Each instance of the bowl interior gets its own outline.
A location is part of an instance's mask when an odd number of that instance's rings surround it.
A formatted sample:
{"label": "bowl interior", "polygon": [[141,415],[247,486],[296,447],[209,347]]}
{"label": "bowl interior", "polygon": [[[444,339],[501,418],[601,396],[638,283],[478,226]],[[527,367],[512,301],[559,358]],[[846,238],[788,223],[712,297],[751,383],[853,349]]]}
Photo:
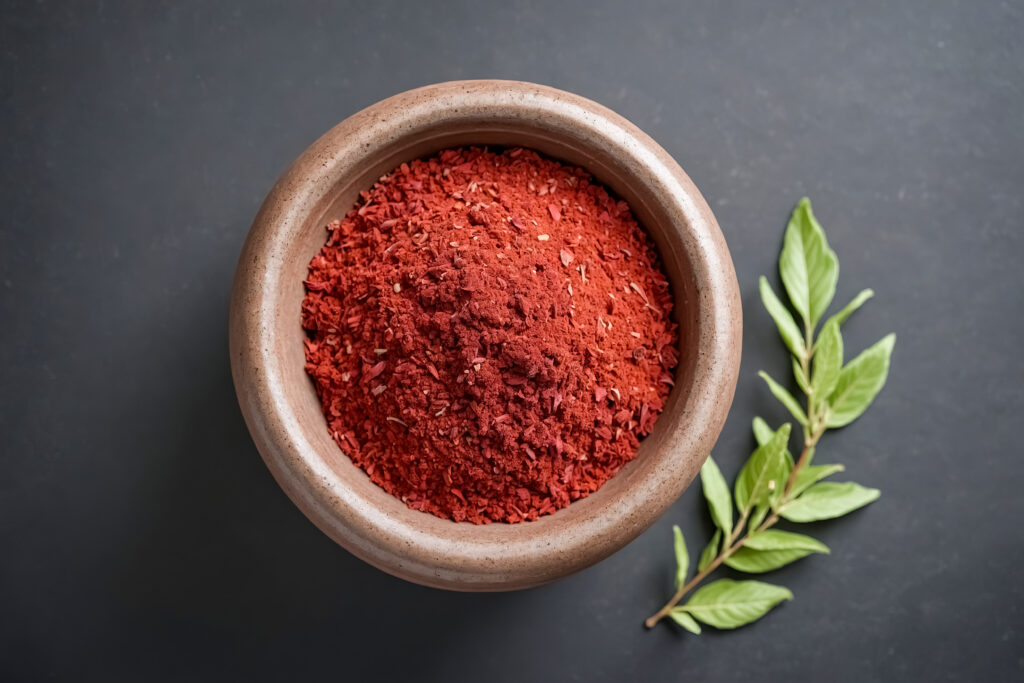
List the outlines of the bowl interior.
{"label": "bowl interior", "polygon": [[[699,194],[675,163],[629,123],[585,100],[568,95],[583,104],[566,115],[503,100],[499,106],[463,110],[441,106],[435,96],[420,116],[414,96],[404,108],[374,106],[340,125],[308,149],[278,183],[254,224],[254,233],[266,232],[264,246],[245,246],[233,303],[233,341],[236,307],[257,310],[258,327],[245,327],[243,332],[260,337],[237,342],[270,367],[235,368],[235,375],[261,374],[265,398],[238,392],[257,445],[281,485],[317,526],[356,555],[396,575],[429,585],[466,590],[498,590],[536,585],[594,563],[624,545],[650,524],[694,478],[718,434],[732,395],[738,363],[738,317],[722,331],[723,320],[738,310],[734,275],[716,224]],[[413,510],[371,482],[330,437],[312,383],[305,372],[301,305],[309,261],[326,243],[325,225],[350,211],[360,192],[403,162],[428,156],[443,149],[468,145],[523,146],[585,169],[629,205],[656,245],[672,290],[680,337],[675,386],[651,434],[642,441],[637,457],[593,494],[539,520],[526,523],[477,525],[458,523]],[[239,293],[238,281],[260,280],[256,291]],[[714,358],[733,357],[734,368],[714,368]]]}
{"label": "bowl interior", "polygon": [[[336,184],[311,212],[285,260],[306,266],[327,240],[325,227],[331,220],[342,219],[357,201],[359,192],[368,189],[379,177],[405,162],[432,155],[444,149],[463,146],[523,146],[584,169],[629,204],[638,220],[654,241],[672,289],[675,305],[673,315],[680,328],[679,361],[673,390],[652,433],[642,440],[637,458],[607,482],[598,492],[527,525],[540,534],[548,524],[566,523],[580,507],[600,506],[630,484],[630,472],[643,464],[645,456],[656,451],[664,434],[673,428],[674,405],[685,398],[694,366],[699,318],[695,309],[696,287],[686,252],[680,249],[669,217],[658,211],[659,203],[650,201],[649,188],[612,158],[606,158],[601,149],[590,148],[577,142],[553,138],[519,123],[514,129],[498,126],[466,125],[466,130],[457,131],[448,126],[432,135],[398,140],[382,155],[364,160],[364,167],[353,169],[353,175]],[[400,506],[398,514],[418,517],[417,522],[459,527],[444,533],[499,535],[516,532],[522,525],[494,524],[482,527],[440,519],[429,514],[409,509],[371,482],[330,437],[312,382],[305,374],[303,344],[305,334],[299,323],[305,271],[285,282],[280,335],[290,343],[287,381],[303,385],[298,410],[319,433],[313,442],[337,475],[369,487],[368,495],[388,507]]]}

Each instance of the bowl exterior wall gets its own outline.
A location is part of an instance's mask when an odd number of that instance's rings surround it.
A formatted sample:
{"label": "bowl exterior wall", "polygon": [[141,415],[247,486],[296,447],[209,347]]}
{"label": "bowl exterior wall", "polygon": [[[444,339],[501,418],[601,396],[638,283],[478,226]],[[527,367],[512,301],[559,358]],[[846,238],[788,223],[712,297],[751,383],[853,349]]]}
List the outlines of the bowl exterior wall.
{"label": "bowl exterior wall", "polygon": [[[589,566],[624,546],[656,520],[693,480],[717,439],[731,404],[739,367],[741,343],[741,309],[737,281],[723,236],[705,200],[677,163],[651,139],[620,116],[589,100],[545,86],[511,81],[466,81],[437,84],[396,95],[348,118],[311,145],[280,178],[257,215],[241,255],[232,292],[229,335],[232,372],[241,408],[259,451],[281,487],[318,527],[353,554],[392,574],[421,584],[456,590],[509,590],[539,585]],[[652,433],[642,442],[637,458],[593,494],[535,522],[477,526],[457,523],[411,510],[371,482],[332,441],[311,382],[305,374],[300,309],[309,261],[325,242],[324,225],[348,212],[361,191],[399,164],[446,148],[469,145],[525,146],[586,169],[626,201],[655,242],[672,286],[680,332],[680,361],[674,389]]]}

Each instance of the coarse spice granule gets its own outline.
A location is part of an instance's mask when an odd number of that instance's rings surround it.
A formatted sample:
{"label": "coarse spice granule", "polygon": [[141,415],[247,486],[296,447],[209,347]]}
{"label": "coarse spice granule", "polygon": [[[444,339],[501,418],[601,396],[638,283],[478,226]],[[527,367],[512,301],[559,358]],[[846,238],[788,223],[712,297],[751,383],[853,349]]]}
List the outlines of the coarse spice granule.
{"label": "coarse spice granule", "polygon": [[584,171],[518,148],[499,152],[470,148],[446,150],[433,157],[404,164],[380,179],[342,220],[329,224],[327,245],[311,260],[302,310],[306,362],[335,442],[377,484],[413,508],[457,521],[480,523],[534,520],[594,492],[636,454],[639,439],[650,431],[668,395],[677,358],[677,328],[670,318],[672,299],[654,249],[625,202],[614,199]]}

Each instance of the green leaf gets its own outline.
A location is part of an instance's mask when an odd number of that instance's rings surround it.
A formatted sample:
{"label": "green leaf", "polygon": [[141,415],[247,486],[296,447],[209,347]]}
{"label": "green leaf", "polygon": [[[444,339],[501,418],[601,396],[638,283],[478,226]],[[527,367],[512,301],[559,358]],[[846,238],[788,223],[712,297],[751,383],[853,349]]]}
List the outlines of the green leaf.
{"label": "green leaf", "polygon": [[838,472],[844,471],[844,466],[840,465],[822,465],[820,466],[805,466],[797,473],[793,488],[790,493],[791,498],[795,498],[812,485],[824,478]]}
{"label": "green leaf", "polygon": [[774,436],[774,432],[763,419],[759,417],[754,417],[752,423],[752,427],[755,438],[759,446],[765,444]]}
{"label": "green leaf", "polygon": [[760,282],[760,291],[763,304],[775,322],[781,337],[791,353],[798,357],[803,357],[806,352],[804,338],[790,312],[776,295],[765,277],[761,275]]}
{"label": "green leaf", "polygon": [[837,383],[842,369],[843,357],[843,343],[838,323],[829,322],[823,328],[817,341],[813,361],[811,386],[815,400],[819,402],[830,395]]}
{"label": "green leaf", "polygon": [[806,415],[797,401],[785,388],[780,385],[764,371],[759,371],[759,375],[768,385],[771,392],[790,412],[797,421],[802,425],[806,426],[808,422]]}
{"label": "green leaf", "polygon": [[749,536],[744,543],[744,547],[760,551],[795,549],[801,549],[817,553],[829,553],[828,547],[813,538],[802,534],[773,529]]}
{"label": "green leaf", "polygon": [[698,573],[703,571],[714,561],[718,553],[723,533],[720,529],[716,531],[711,540],[703,550],[698,563]]}
{"label": "green leaf", "polygon": [[800,363],[796,358],[791,356],[792,365],[794,377],[798,385],[805,394],[810,393],[810,382],[803,370]]}
{"label": "green leaf", "polygon": [[728,485],[712,457],[709,456],[702,467],[701,472],[701,480],[704,494],[708,504],[712,518],[717,528],[721,529],[726,535],[732,531],[732,501]]}
{"label": "green leaf", "polygon": [[768,442],[757,448],[739,473],[735,485],[735,498],[738,509],[744,511],[769,499],[769,482],[775,481],[776,488],[784,483],[785,463],[783,454],[789,439],[791,427],[788,422],[775,432]]}
{"label": "green leaf", "polygon": [[830,317],[826,323],[835,322],[840,325],[846,321],[853,313],[869,299],[875,295],[872,289],[865,289],[860,292],[850,303],[837,313]]}
{"label": "green leaf", "polygon": [[673,527],[675,556],[677,564],[676,581],[676,587],[678,588],[684,584],[689,566],[689,558],[682,533],[680,527],[676,525]]}
{"label": "green leaf", "polygon": [[768,500],[770,509],[774,511],[777,509],[781,501],[787,483],[794,467],[793,459],[788,450],[784,449],[779,479],[769,486],[769,495]]}
{"label": "green leaf", "polygon": [[[754,513],[751,517],[748,529],[753,530],[763,521],[768,509],[775,509],[782,496],[787,481],[795,465],[793,457],[787,447],[783,453],[783,466],[780,475],[779,485],[770,489],[769,501],[770,505],[763,510],[755,507]],[[764,420],[759,417],[754,417],[752,425],[755,437],[759,445],[763,445],[771,439],[774,433]]]}
{"label": "green leaf", "polygon": [[[753,533],[764,520],[770,507],[769,503],[762,503],[755,506],[750,516],[748,523],[748,533]],[[777,488],[782,486],[780,483]]]}
{"label": "green leaf", "polygon": [[753,622],[761,617],[781,602],[792,599],[793,595],[789,590],[783,587],[757,581],[735,581],[728,579],[720,579],[697,590],[683,608],[699,621],[720,629],[731,629]]}
{"label": "green leaf", "polygon": [[691,633],[699,635],[701,632],[701,627],[693,617],[687,612],[685,608],[675,607],[669,613],[669,617],[676,623]]}
{"label": "green leaf", "polygon": [[[755,438],[759,446],[770,440],[774,432],[761,417],[754,417],[752,425]],[[788,478],[788,472],[792,471],[794,464],[793,456],[787,448],[784,452],[784,458],[786,465]]]}
{"label": "green leaf", "polygon": [[867,488],[851,482],[838,483],[832,482],[823,482],[812,485],[798,498],[782,507],[779,515],[792,522],[809,522],[838,517],[871,503],[881,495],[879,489]]}
{"label": "green leaf", "polygon": [[765,551],[754,550],[742,547],[725,560],[724,564],[733,569],[747,573],[763,573],[780,568],[809,555],[811,551],[799,550],[787,550]]}
{"label": "green leaf", "polygon": [[813,553],[829,553],[828,547],[813,538],[800,534],[771,529],[749,536],[742,547],[725,560],[726,565],[736,570],[751,573],[761,573],[779,568]]}
{"label": "green leaf", "polygon": [[808,328],[813,330],[821,316],[829,306],[834,295],[839,271],[837,256],[829,247],[823,229],[814,217],[810,201],[806,197],[800,200],[789,221],[779,262],[780,275],[793,306],[800,313]]}
{"label": "green leaf", "polygon": [[861,415],[872,402],[885,383],[889,369],[891,353],[895,343],[895,334],[890,334],[860,354],[843,368],[834,389],[828,399],[827,427],[834,428],[845,426]]}

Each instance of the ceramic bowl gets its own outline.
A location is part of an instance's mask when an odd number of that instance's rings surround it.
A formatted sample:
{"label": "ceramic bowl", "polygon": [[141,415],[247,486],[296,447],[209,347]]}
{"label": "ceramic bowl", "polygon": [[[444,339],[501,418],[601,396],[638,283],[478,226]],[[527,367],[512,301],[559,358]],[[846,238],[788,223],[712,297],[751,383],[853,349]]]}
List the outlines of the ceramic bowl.
{"label": "ceramic bowl", "polygon": [[[733,397],[741,352],[741,309],[737,282],[727,246],[709,207],[687,175],[661,147],[627,120],[590,100],[552,88],[521,82],[487,80],[443,83],[408,91],[380,102],[344,120],[305,150],[277,182],[257,214],[239,260],[230,307],[230,352],[233,377],[242,412],[261,455],[278,483],[309,519],[346,550],[394,576],[430,586],[467,591],[509,590],[539,585],[587,567],[623,547],[653,523],[692,482],[720,433]],[[311,379],[305,374],[300,308],[309,261],[326,241],[325,225],[350,210],[359,192],[401,163],[447,148],[468,145],[524,146],[584,168],[628,203],[657,246],[672,287],[680,333],[680,360],[672,393],[652,433],[642,441],[637,457],[592,495],[531,523],[480,525],[453,522],[410,509],[370,481],[330,437]]]}

